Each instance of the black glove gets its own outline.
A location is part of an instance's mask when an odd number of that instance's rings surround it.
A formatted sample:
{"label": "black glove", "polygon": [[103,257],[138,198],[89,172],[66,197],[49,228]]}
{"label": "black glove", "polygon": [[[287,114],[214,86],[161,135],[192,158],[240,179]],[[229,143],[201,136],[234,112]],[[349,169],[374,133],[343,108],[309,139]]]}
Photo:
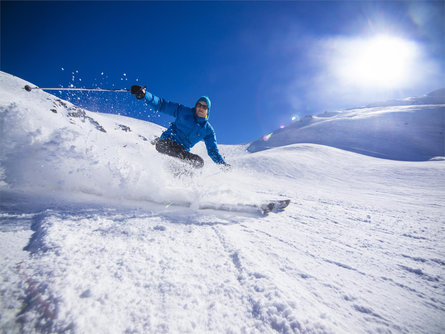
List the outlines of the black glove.
{"label": "black glove", "polygon": [[143,87],[139,85],[132,85],[131,88],[130,92],[135,95],[138,100],[142,99],[145,97],[146,93],[146,88],[145,86]]}

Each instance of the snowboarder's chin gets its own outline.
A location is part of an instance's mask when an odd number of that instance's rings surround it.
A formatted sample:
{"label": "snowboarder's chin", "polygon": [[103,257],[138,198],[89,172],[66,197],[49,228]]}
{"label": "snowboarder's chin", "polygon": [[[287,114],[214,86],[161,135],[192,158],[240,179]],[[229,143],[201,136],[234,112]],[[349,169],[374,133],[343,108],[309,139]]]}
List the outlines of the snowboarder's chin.
{"label": "snowboarder's chin", "polygon": [[204,112],[196,111],[197,116],[201,118],[206,118],[207,116],[207,112]]}

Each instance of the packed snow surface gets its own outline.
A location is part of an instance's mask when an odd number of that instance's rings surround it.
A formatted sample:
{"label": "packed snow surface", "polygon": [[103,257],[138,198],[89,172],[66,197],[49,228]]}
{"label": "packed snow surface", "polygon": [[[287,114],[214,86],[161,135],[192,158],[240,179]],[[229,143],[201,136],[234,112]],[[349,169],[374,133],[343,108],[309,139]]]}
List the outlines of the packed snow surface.
{"label": "packed snow surface", "polygon": [[[28,82],[0,72],[0,193],[1,197],[0,212],[0,328],[6,333],[277,333],[443,333],[445,329],[445,237],[444,233],[445,173],[444,154],[436,154],[434,159],[423,161],[384,159],[336,148],[343,132],[338,130],[334,144],[295,143],[253,153],[247,153],[247,146],[221,146],[221,151],[233,168],[229,171],[221,169],[207,158],[204,145],[198,145],[193,151],[206,158],[203,171],[191,172],[170,158],[159,155],[150,142],[164,130],[155,124],[113,115],[89,112],[41,91],[26,92],[23,88]],[[286,211],[267,214],[199,209],[201,203],[256,204],[265,199],[292,199]],[[417,106],[396,111],[412,113],[417,121],[427,125],[432,107],[443,113],[443,106]],[[355,117],[385,118],[391,111],[384,106],[354,111]],[[375,142],[356,125],[346,135],[354,134],[364,149],[371,151]],[[406,126],[404,136],[409,136],[415,126]],[[400,152],[395,142],[388,152]],[[426,133],[429,143],[435,141]],[[191,207],[181,206],[192,201]]]}

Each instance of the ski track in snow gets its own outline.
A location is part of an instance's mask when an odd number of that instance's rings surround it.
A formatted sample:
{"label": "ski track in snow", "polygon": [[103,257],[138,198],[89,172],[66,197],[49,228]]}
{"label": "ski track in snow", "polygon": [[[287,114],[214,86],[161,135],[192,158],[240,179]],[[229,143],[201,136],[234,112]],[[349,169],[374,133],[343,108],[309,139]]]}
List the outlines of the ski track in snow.
{"label": "ski track in snow", "polygon": [[[26,301],[36,298],[18,317],[24,332],[39,330],[86,332],[171,332],[249,332],[313,333],[379,331],[414,332],[440,332],[445,304],[443,298],[443,266],[435,249],[440,249],[439,231],[422,232],[410,231],[409,226],[418,219],[437,219],[441,215],[427,217],[420,211],[419,216],[407,217],[403,212],[377,209],[373,207],[344,209],[346,203],[306,201],[287,209],[286,214],[274,214],[267,217],[236,217],[184,209],[163,213],[143,213],[138,210],[93,209],[79,212],[45,210],[33,218],[34,235],[26,249],[31,252],[31,259],[22,261],[19,267],[20,274],[33,278],[25,281]],[[397,223],[401,225],[395,231],[392,227]]]}
{"label": "ski track in snow", "polygon": [[[1,95],[0,125],[10,140],[2,144],[0,178],[0,249],[3,253],[0,269],[0,329],[9,333],[319,333],[443,333],[445,329],[445,250],[444,235],[445,161],[404,162],[379,159],[320,145],[297,144],[249,154],[243,146],[222,146],[222,152],[234,167],[231,172],[222,172],[207,160],[203,173],[172,176],[179,166],[158,157],[148,140],[161,132],[159,127],[136,120],[82,111],[43,92],[36,93],[33,99],[18,89],[27,83],[3,73],[0,79],[5,91]],[[197,209],[198,205],[186,208],[174,204],[182,201],[257,202],[271,197],[292,199],[284,212],[263,215]],[[195,151],[205,157],[205,148],[199,144]],[[79,113],[80,118],[69,116],[67,111]]]}

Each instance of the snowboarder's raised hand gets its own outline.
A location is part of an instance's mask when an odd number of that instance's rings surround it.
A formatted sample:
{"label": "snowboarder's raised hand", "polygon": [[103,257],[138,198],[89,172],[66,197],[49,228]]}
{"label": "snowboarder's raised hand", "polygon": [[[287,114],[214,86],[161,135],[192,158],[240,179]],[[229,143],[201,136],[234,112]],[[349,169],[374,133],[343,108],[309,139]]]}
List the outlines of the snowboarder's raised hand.
{"label": "snowboarder's raised hand", "polygon": [[142,99],[145,97],[146,93],[146,88],[145,86],[143,87],[139,85],[132,85],[131,88],[130,92],[135,95],[138,100]]}
{"label": "snowboarder's raised hand", "polygon": [[232,170],[232,166],[230,164],[226,163],[222,163],[221,166],[221,170],[225,171],[226,172],[230,171]]}

